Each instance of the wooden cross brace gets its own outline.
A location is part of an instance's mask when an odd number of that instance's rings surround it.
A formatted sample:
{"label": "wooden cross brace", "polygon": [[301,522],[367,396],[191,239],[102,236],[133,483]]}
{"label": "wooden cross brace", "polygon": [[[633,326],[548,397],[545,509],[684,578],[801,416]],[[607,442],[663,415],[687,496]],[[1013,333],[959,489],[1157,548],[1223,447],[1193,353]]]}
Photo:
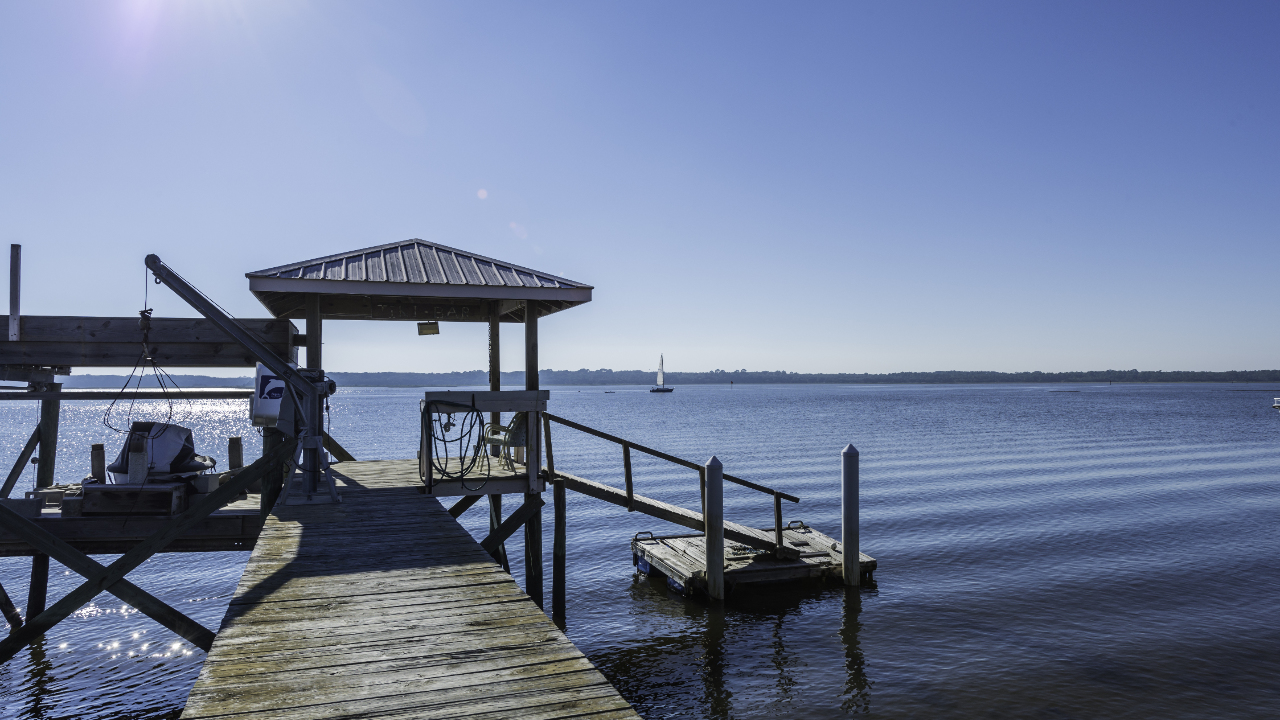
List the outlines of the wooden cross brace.
{"label": "wooden cross brace", "polygon": [[538,512],[545,503],[538,494],[527,494],[524,504],[506,519],[493,531],[481,541],[480,545],[485,550],[501,564],[497,549],[520,527]]}
{"label": "wooden cross brace", "polygon": [[86,578],[85,582],[56,603],[0,641],[0,663],[9,660],[24,646],[36,639],[102,592],[108,591],[207,652],[211,647],[215,634],[158,599],[124,579],[126,575],[213,512],[222,507],[255,481],[265,477],[291,456],[297,440],[283,444],[242,471],[195,506],[177,516],[166,526],[105,567],[37,525],[6,507],[0,506],[0,524],[29,544]]}

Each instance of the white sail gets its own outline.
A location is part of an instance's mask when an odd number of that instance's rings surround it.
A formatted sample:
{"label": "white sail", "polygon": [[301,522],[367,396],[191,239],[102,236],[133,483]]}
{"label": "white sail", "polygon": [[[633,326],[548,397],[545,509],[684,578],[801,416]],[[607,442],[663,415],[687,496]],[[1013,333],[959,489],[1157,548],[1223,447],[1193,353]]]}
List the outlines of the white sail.
{"label": "white sail", "polygon": [[660,353],[660,361],[656,379],[657,385],[661,387],[664,385],[663,370],[663,357]]}

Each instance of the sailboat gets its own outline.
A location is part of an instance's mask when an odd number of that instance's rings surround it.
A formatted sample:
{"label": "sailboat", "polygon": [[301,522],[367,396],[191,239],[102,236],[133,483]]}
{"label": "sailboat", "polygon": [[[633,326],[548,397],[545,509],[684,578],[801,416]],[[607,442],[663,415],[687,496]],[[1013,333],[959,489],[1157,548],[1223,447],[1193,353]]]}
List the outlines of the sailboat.
{"label": "sailboat", "polygon": [[660,360],[656,378],[657,386],[650,389],[650,392],[659,393],[666,393],[673,392],[674,388],[665,387],[664,383],[663,362],[663,357],[660,353]]}

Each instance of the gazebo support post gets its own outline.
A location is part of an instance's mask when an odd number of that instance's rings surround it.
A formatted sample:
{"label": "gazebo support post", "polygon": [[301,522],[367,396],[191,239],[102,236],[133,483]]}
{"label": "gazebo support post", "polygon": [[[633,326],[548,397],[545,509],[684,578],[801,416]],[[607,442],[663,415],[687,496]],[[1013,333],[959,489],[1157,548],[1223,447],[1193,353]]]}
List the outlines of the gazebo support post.
{"label": "gazebo support post", "polygon": [[[316,293],[307,293],[305,300],[306,340],[306,368],[318,370],[322,368],[322,323],[320,303],[320,295]],[[303,456],[303,490],[309,497],[318,492],[321,465],[319,435],[313,446],[304,445]],[[322,404],[316,399],[304,396],[302,412],[307,413],[307,424],[320,433],[323,427]]]}
{"label": "gazebo support post", "polygon": [[[501,391],[500,338],[500,326],[499,319],[501,311],[501,301],[489,301],[488,331],[489,341],[488,368],[489,390],[494,391]],[[491,494],[488,496],[490,509],[490,533],[495,533],[502,522],[502,494]],[[505,571],[510,572],[510,567],[504,543],[499,543],[496,552],[498,561]],[[489,422],[496,425],[501,424],[501,412],[490,412]],[[491,445],[489,449],[490,455],[497,455],[499,451],[498,446]]]}
{"label": "gazebo support post", "polygon": [[[525,564],[526,592],[541,609],[544,605],[543,594],[542,540],[540,504],[537,511],[531,515],[525,525]],[[526,390],[539,390],[538,373],[537,302],[525,301],[525,370]],[[530,412],[527,425],[526,467],[529,473],[530,485],[534,485],[541,466],[538,419],[536,412]],[[536,500],[539,493],[529,492],[526,496],[526,503]]]}

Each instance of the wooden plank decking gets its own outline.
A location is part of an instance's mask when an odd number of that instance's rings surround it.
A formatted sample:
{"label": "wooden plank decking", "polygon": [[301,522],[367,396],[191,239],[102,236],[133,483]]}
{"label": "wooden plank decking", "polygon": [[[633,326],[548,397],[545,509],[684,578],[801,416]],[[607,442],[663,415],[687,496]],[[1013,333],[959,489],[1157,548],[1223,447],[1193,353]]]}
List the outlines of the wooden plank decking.
{"label": "wooden plank decking", "polygon": [[338,463],[343,502],[339,505],[278,506],[262,532],[185,709],[182,718],[257,717],[288,718],[520,718],[524,720],[589,717],[601,720],[639,717],[617,691],[434,498],[419,494],[416,460]]}

